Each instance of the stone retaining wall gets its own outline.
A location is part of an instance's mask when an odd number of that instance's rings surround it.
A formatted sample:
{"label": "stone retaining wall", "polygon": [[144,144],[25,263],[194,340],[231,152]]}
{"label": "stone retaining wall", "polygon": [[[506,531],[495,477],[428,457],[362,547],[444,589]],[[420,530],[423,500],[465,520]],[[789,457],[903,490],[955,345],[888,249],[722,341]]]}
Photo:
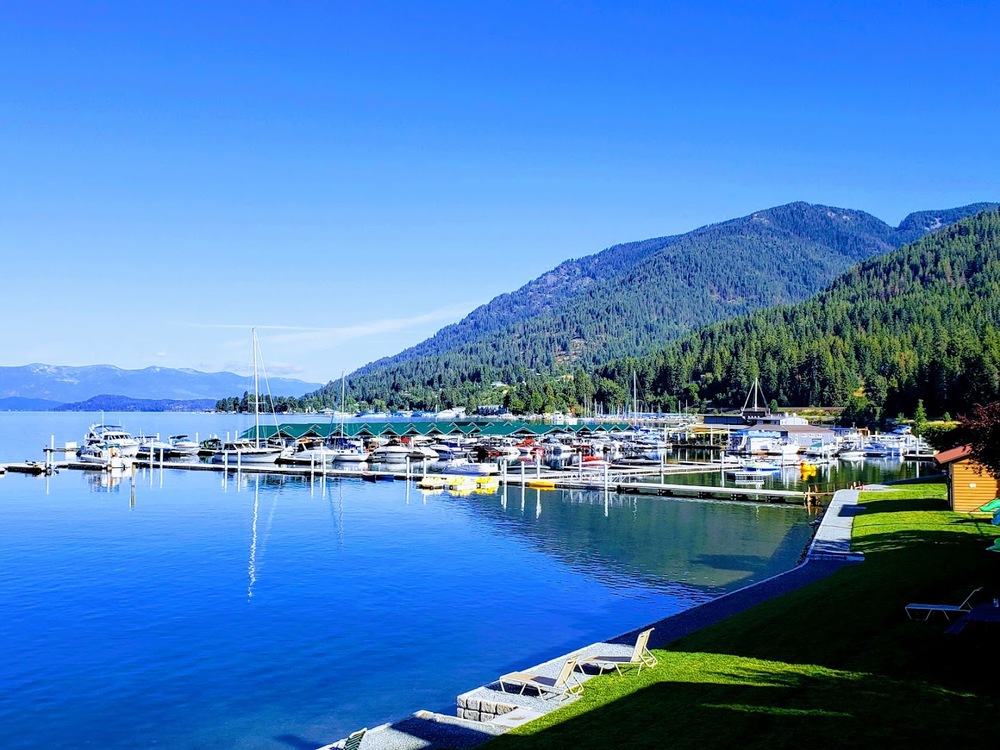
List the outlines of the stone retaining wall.
{"label": "stone retaining wall", "polygon": [[517,706],[509,704],[473,697],[469,694],[457,696],[457,714],[459,718],[482,722],[486,722],[513,711]]}

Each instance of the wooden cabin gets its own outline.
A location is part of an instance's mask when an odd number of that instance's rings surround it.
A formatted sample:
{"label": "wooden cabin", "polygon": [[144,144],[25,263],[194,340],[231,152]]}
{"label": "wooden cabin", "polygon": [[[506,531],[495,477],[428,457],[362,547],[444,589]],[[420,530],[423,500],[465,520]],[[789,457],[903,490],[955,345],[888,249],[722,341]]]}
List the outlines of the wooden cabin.
{"label": "wooden cabin", "polygon": [[970,445],[956,448],[936,454],[935,459],[947,473],[948,501],[952,510],[959,512],[973,512],[1000,495],[1000,488],[996,479],[979,463],[972,458]]}

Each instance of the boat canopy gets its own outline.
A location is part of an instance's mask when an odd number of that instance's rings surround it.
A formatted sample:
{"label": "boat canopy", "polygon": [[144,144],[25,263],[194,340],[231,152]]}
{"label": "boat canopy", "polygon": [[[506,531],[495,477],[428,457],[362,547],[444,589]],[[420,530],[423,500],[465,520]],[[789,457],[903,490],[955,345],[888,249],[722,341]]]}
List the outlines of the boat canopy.
{"label": "boat canopy", "polygon": [[276,425],[261,425],[257,436],[254,428],[249,428],[240,436],[245,439],[256,439],[265,440],[276,437],[287,440],[299,440],[305,438],[327,439],[333,437],[357,438],[362,437],[389,437],[455,435],[495,437],[541,437],[552,434],[622,433],[634,429],[629,423],[566,425],[533,424],[521,421],[463,421],[459,422],[413,421],[357,422],[320,424],[316,423],[283,423]]}

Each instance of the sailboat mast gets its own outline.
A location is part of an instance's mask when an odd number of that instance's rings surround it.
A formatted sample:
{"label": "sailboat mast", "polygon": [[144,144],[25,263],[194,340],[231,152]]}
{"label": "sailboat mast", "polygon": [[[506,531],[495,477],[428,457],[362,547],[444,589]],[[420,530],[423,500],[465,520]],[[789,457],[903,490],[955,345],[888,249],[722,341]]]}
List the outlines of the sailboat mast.
{"label": "sailboat mast", "polygon": [[253,373],[255,417],[255,447],[259,448],[259,386],[258,375],[257,348],[258,344],[257,339],[256,328],[252,328],[253,360]]}
{"label": "sailboat mast", "polygon": [[637,390],[637,377],[636,372],[637,371],[633,370],[633,402],[634,424],[638,425],[638,413]]}
{"label": "sailboat mast", "polygon": [[345,371],[342,371],[342,375],[341,379],[342,383],[340,405],[341,418],[340,431],[340,436],[342,443],[345,439],[344,428],[345,418],[344,416],[345,412],[344,408],[345,404],[344,405],[346,387],[345,380]]}

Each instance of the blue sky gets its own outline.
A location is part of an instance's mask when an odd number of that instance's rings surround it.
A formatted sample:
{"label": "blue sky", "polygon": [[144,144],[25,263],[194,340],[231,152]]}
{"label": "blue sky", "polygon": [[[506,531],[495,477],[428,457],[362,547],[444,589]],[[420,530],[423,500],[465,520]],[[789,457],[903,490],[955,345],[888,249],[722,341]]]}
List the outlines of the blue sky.
{"label": "blue sky", "polygon": [[37,2],[4,2],[0,22],[0,314],[6,322],[0,364],[112,364],[131,369],[153,365],[245,372],[250,361],[250,326],[257,326],[268,372],[322,382],[416,343],[495,296],[515,289],[566,259],[591,254],[615,243],[677,233],[795,200],[861,209],[896,225],[908,212],[1000,199],[999,7],[996,3],[851,2],[252,2]]}

